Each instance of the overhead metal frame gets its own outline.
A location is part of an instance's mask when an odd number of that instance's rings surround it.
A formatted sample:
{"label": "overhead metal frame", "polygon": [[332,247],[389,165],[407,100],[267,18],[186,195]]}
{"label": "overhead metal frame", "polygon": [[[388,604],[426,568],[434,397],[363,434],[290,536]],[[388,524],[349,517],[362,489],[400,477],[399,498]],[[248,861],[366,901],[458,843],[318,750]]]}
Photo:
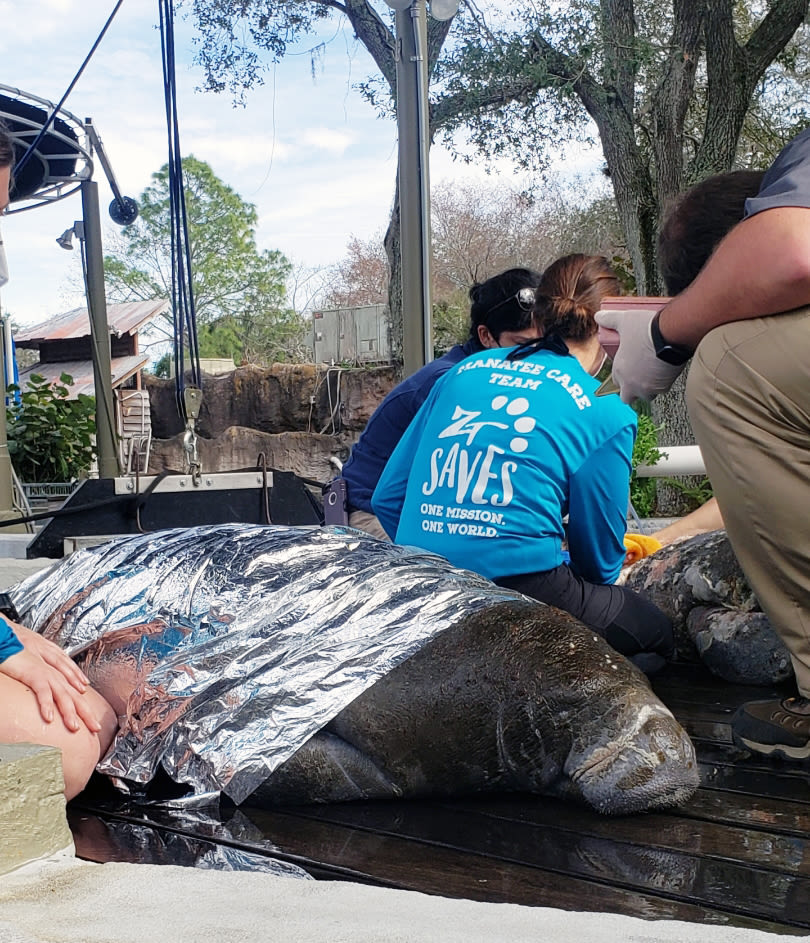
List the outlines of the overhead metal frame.
{"label": "overhead metal frame", "polygon": [[[83,181],[91,179],[93,172],[93,139],[84,122],[65,108],[60,108],[49,129],[37,146],[29,165],[42,171],[42,180],[33,192],[20,194],[13,188],[7,214],[18,213],[60,200],[77,192]],[[22,154],[37,137],[56,106],[48,100],[11,86],[0,84],[0,118],[8,125],[11,135]],[[69,174],[64,173],[66,163],[73,167]]]}

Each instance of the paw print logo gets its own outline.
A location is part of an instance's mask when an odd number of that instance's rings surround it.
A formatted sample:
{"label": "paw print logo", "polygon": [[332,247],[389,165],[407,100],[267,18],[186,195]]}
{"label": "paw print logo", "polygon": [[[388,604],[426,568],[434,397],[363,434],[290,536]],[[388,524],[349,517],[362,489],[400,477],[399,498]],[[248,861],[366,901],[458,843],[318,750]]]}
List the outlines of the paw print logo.
{"label": "paw print logo", "polygon": [[512,438],[509,444],[511,449],[517,453],[524,452],[529,446],[528,440],[522,436],[532,432],[536,424],[535,419],[529,416],[522,415],[529,409],[529,401],[523,396],[510,401],[508,397],[503,394],[494,398],[491,403],[491,407],[495,412],[505,408],[506,413],[510,416],[515,417],[512,426],[515,432],[521,434]]}

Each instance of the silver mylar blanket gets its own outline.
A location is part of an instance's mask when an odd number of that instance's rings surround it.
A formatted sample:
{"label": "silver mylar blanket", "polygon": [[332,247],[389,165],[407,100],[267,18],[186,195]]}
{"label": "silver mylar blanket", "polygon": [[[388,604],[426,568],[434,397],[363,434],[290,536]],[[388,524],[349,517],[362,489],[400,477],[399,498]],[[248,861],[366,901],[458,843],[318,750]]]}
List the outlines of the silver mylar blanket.
{"label": "silver mylar blanket", "polygon": [[196,794],[222,791],[238,804],[351,701],[449,625],[494,603],[523,598],[470,572],[456,569],[438,556],[380,541],[348,527],[306,528],[238,524],[174,530],[123,538],[73,554],[55,567],[27,579],[11,593],[24,622],[71,652],[103,666],[107,678],[137,680],[114,744],[97,768],[123,787],[150,782],[160,764],[175,781],[190,785]]}

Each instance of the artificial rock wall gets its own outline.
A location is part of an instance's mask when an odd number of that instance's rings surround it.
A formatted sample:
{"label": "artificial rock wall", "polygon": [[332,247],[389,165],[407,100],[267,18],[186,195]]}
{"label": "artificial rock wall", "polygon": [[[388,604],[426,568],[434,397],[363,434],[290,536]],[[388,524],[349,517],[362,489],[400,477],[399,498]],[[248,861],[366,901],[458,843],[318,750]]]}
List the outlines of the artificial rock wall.
{"label": "artificial rock wall", "polygon": [[[264,454],[267,465],[324,483],[335,475],[330,456],[344,461],[374,409],[396,382],[395,367],[359,368],[328,367],[312,364],[275,364],[267,368],[248,365],[221,376],[203,376],[203,402],[197,424],[198,456],[205,473],[255,467],[260,454]],[[183,447],[184,426],[177,409],[174,381],[144,375],[144,382],[150,397],[153,437],[149,469],[151,473],[168,469],[182,471],[186,465]]]}

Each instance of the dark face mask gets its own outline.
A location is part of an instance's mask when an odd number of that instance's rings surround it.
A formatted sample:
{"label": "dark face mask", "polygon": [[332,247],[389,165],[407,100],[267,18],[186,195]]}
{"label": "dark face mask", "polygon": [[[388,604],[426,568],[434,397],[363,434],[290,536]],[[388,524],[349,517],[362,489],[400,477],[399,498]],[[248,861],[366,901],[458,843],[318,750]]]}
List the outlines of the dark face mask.
{"label": "dark face mask", "polygon": [[521,345],[507,355],[507,360],[512,361],[522,359],[542,350],[547,350],[564,356],[569,354],[569,348],[563,339],[555,333],[552,333],[529,343]]}

